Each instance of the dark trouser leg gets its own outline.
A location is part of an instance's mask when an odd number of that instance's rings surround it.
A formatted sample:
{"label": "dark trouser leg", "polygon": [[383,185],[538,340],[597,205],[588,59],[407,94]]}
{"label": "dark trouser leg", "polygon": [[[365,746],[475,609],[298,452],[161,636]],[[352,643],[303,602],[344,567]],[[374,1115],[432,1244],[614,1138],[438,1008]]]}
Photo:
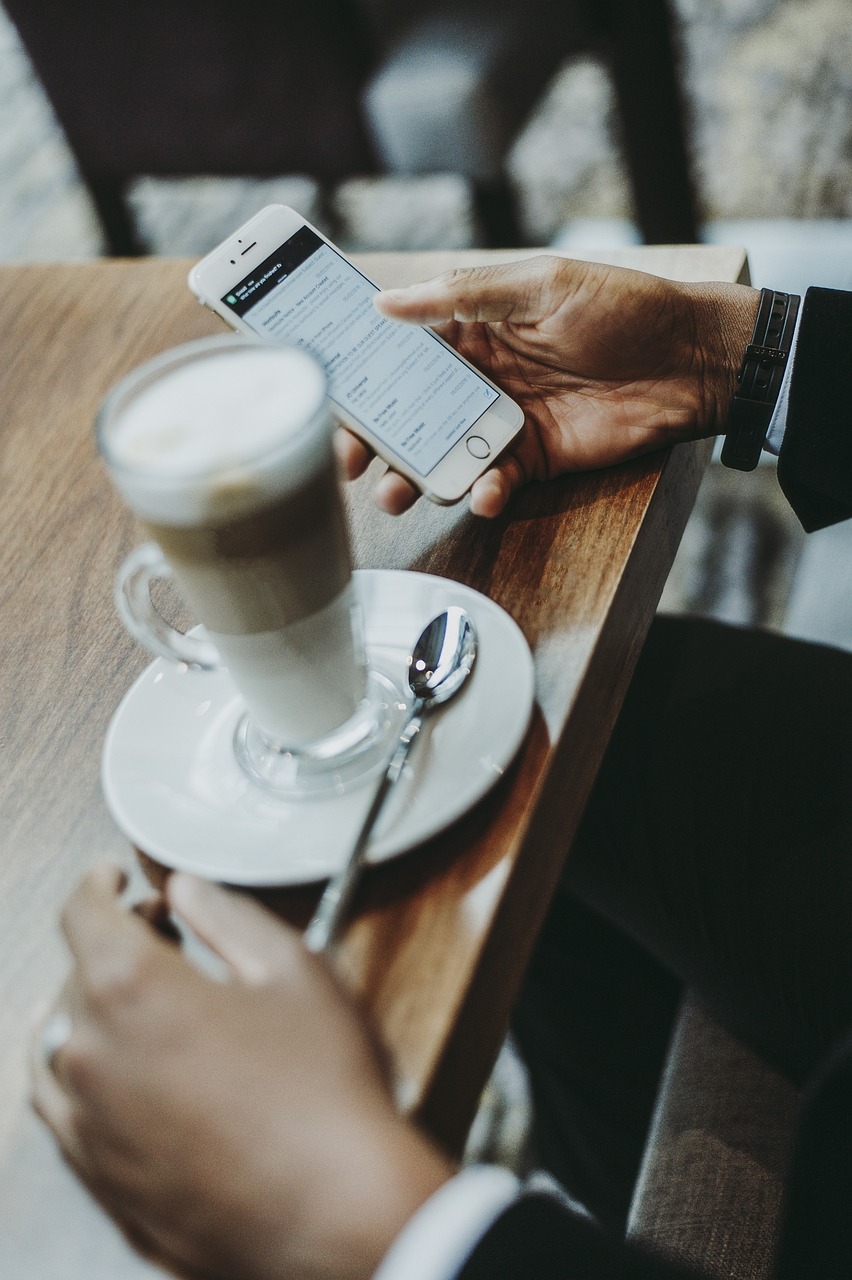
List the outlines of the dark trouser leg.
{"label": "dark trouser leg", "polygon": [[527,1066],[533,1102],[533,1144],[536,1164],[550,1172],[605,1225],[618,1232],[624,1227],[681,985],[633,940],[567,894],[560,895],[557,928],[554,915],[539,943],[512,1021],[515,1039]]}
{"label": "dark trouser leg", "polygon": [[[693,620],[658,619],[651,632],[520,999],[516,1032],[531,1066],[541,1131],[549,1131],[569,1152],[569,1164],[581,1167],[590,1144],[606,1166],[594,1175],[611,1188],[625,1183],[633,1156],[626,1143],[591,1142],[595,1108],[604,1138],[611,1139],[611,1118],[626,1097],[639,1107],[644,1086],[636,1085],[651,1038],[657,1040],[664,987],[641,954],[646,952],[695,990],[721,1022],[799,1082],[852,1018],[852,657],[837,651]],[[610,989],[634,990],[632,999],[595,1002],[577,960],[584,938],[577,937],[578,899],[624,934],[601,970]],[[571,1125],[579,1090],[588,1124],[579,1152]],[[596,956],[607,957],[606,926],[601,922]],[[620,1044],[604,1067],[600,1047]]]}

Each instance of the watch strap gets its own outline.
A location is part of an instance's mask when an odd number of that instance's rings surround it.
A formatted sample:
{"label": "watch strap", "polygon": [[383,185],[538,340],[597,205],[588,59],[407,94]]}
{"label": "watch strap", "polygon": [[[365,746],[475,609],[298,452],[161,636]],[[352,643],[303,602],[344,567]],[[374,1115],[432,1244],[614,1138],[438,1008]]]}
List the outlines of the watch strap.
{"label": "watch strap", "polygon": [[737,389],[731,402],[721,460],[725,466],[741,470],[753,470],[757,465],[781,387],[795,332],[800,300],[798,295],[763,288],[751,342],[747,345],[737,378]]}

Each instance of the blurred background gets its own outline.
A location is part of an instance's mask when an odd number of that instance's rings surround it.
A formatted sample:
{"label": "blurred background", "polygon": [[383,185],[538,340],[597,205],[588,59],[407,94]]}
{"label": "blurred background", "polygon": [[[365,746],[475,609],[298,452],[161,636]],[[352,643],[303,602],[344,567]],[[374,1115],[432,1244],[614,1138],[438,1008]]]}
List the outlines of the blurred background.
{"label": "blurred background", "polygon": [[[0,260],[88,259],[111,251],[199,256],[266,202],[290,202],[348,249],[413,249],[525,244],[596,250],[631,242],[708,240],[747,247],[754,283],[802,291],[811,283],[852,289],[852,14],[847,0],[498,0],[318,0],[310,8],[267,0],[228,6],[221,0],[149,0],[118,7],[109,0],[8,0],[0,10]],[[711,467],[662,605],[772,627],[852,648],[852,531],[843,526],[804,539],[777,489],[771,460],[749,477]]]}

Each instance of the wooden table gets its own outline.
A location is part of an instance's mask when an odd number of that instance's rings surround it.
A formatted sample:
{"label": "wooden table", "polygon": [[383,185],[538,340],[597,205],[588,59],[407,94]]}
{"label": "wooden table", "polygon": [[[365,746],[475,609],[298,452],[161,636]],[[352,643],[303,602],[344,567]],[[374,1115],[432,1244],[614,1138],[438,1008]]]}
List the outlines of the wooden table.
{"label": "wooden table", "polygon": [[[85,867],[105,855],[131,864],[132,854],[106,812],[98,783],[101,746],[108,721],[125,690],[150,659],[127,638],[112,608],[115,567],[140,537],[93,455],[92,420],[104,392],[129,369],[162,349],[218,329],[220,322],[196,305],[185,288],[186,262],[151,261],[0,267],[0,397],[2,677],[0,816],[0,1272],[6,1280],[114,1280],[146,1272],[76,1187],[26,1108],[25,1050],[32,1009],[55,991],[66,962],[56,929],[58,907]],[[464,504],[448,509],[425,504],[395,522],[372,509],[369,476],[349,493],[357,562],[366,567],[411,568],[455,578],[489,595],[517,619],[535,655],[537,703],[531,730],[518,760],[493,794],[447,835],[371,874],[346,941],[345,967],[389,1044],[406,1106],[451,1149],[459,1149],[504,1032],[508,1013],[694,500],[710,448],[691,444],[613,470],[532,487],[514,501],[510,514],[493,523],[473,519]],[[744,280],[746,267],[741,251],[705,248],[627,250],[604,258],[682,279]],[[381,283],[403,283],[464,262],[520,255],[470,253],[363,256],[363,268]],[[287,910],[309,910],[304,893]]]}

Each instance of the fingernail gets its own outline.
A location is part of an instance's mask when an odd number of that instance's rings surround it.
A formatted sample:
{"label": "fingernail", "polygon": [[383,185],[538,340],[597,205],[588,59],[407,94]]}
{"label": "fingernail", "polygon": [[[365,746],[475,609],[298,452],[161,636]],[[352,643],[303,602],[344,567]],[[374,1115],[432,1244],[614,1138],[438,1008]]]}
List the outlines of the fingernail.
{"label": "fingernail", "polygon": [[90,883],[95,884],[112,893],[121,894],[127,886],[128,880],[128,875],[125,869],[121,867],[111,860],[105,859],[94,862],[88,873]]}
{"label": "fingernail", "polygon": [[405,287],[383,290],[375,296],[377,301],[382,300],[394,301],[415,299],[422,295],[428,295],[431,291],[430,286],[425,283],[416,283]]}
{"label": "fingernail", "polygon": [[475,515],[490,518],[499,513],[504,503],[505,494],[503,481],[501,476],[496,470],[485,473],[477,482],[471,495],[471,512]]}

